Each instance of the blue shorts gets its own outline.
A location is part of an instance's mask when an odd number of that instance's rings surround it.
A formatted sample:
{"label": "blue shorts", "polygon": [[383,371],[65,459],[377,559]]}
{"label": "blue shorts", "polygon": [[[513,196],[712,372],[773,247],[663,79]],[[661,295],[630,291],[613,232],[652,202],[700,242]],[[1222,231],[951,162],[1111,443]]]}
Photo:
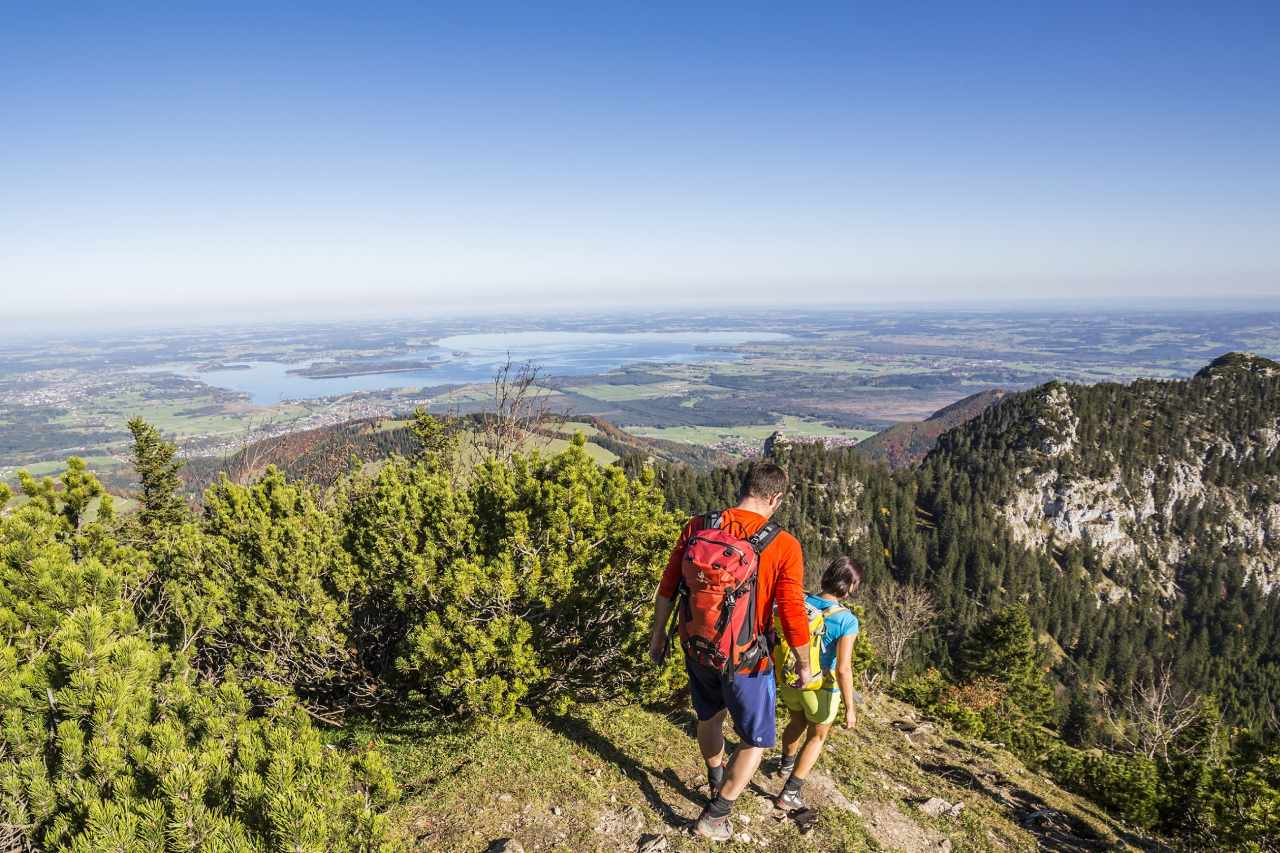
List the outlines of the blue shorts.
{"label": "blue shorts", "polygon": [[726,708],[733,721],[735,732],[745,745],[772,749],[776,741],[776,695],[774,675],[771,666],[758,674],[736,674],[730,677],[691,663],[686,663],[694,709],[700,721],[707,721]]}

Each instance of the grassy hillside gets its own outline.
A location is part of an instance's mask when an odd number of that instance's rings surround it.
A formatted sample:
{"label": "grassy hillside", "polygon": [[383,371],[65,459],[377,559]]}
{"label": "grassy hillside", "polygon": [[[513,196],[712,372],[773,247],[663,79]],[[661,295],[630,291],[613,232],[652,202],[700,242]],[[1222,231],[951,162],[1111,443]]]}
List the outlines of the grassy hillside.
{"label": "grassy hillside", "polygon": [[1007,392],[995,388],[967,397],[939,410],[925,420],[901,422],[862,441],[856,446],[860,453],[874,460],[883,462],[895,469],[917,464],[934,448],[939,437],[946,431],[966,423],[1006,396]]}
{"label": "grassy hillside", "polygon": [[[232,479],[243,480],[258,476],[269,465],[275,465],[291,477],[327,485],[349,470],[351,457],[376,464],[393,454],[411,455],[418,449],[407,419],[360,419],[336,425],[261,439],[226,457],[205,457],[187,460],[183,470],[183,477],[190,491],[199,494],[226,471]],[[574,433],[581,432],[587,437],[586,451],[595,461],[606,465],[617,461],[619,455],[591,438],[599,431],[590,422],[570,422],[544,435],[531,435],[521,449],[525,452],[537,451],[552,455],[566,448]],[[470,442],[463,439],[464,462],[471,465],[479,456],[469,449]]]}
{"label": "grassy hillside", "polygon": [[[945,850],[989,851],[1157,849],[1150,839],[1128,832],[1086,801],[1060,790],[996,745],[965,739],[921,719],[910,707],[880,695],[864,703],[855,729],[836,732],[804,792],[817,820],[797,822],[775,813],[769,798],[782,783],[770,774],[770,758],[736,809],[738,834],[731,843],[717,845],[692,837],[687,828],[705,802],[705,774],[693,738],[693,715],[683,708],[665,712],[629,705],[589,707],[547,720],[519,719],[471,732],[441,730],[423,718],[380,722],[357,727],[352,739],[375,744],[386,757],[406,793],[392,815],[396,831],[413,850],[492,851],[511,838],[528,851],[749,851]],[[920,807],[932,797],[947,801],[957,814],[933,817]]]}

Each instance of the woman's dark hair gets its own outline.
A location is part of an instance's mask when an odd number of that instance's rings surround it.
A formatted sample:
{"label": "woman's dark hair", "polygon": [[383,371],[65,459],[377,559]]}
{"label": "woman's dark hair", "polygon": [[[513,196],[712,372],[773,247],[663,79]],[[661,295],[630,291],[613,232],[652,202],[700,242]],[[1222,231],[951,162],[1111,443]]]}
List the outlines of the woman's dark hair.
{"label": "woman's dark hair", "polygon": [[847,556],[841,556],[833,560],[824,571],[821,578],[821,589],[823,593],[833,595],[839,598],[843,598],[857,591],[861,583],[863,575],[863,570]]}

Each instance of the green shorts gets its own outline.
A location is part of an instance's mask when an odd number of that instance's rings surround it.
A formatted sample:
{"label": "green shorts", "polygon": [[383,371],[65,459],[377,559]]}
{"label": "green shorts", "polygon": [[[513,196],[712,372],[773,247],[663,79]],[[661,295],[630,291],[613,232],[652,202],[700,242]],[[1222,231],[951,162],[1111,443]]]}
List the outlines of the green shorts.
{"label": "green shorts", "polygon": [[808,722],[821,725],[831,725],[836,721],[841,705],[841,693],[837,690],[830,690],[824,687],[817,690],[800,690],[787,686],[781,686],[778,692],[786,708],[793,713],[802,713]]}

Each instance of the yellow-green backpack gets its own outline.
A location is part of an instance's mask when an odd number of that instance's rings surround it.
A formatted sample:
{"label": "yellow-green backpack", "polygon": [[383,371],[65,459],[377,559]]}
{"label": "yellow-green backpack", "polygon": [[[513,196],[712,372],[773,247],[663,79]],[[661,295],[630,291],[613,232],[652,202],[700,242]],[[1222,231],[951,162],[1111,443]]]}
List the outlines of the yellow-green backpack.
{"label": "yellow-green backpack", "polygon": [[[819,690],[824,684],[824,674],[821,664],[821,655],[823,639],[825,635],[825,618],[848,609],[838,604],[834,604],[824,610],[816,607],[806,601],[805,606],[809,629],[809,644],[808,649],[810,666],[811,680],[799,689],[806,690]],[[773,653],[775,678],[779,686],[791,686],[796,677],[794,659],[789,648],[785,642],[780,619],[775,612],[775,642]]]}

